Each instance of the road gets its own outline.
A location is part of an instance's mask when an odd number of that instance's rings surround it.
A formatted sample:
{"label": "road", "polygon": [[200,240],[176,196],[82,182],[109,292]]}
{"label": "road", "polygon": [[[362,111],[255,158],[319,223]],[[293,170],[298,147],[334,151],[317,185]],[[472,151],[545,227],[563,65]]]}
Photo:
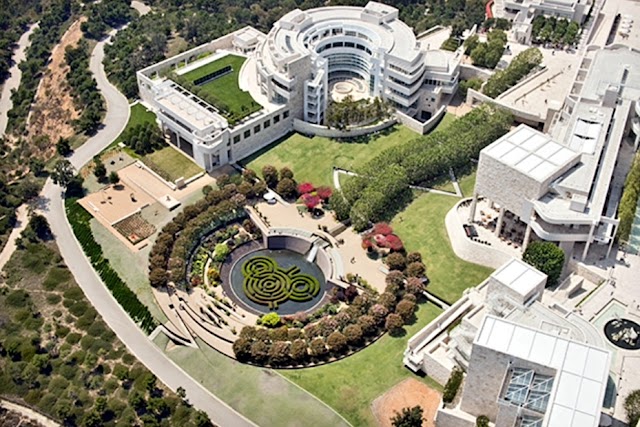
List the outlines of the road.
{"label": "road", "polygon": [[[185,389],[190,402],[196,407],[207,412],[213,422],[221,426],[256,426],[227,405],[199,384],[174,363],[138,328],[101,281],[85,256],[70,227],[65,215],[62,189],[49,179],[43,188],[42,197],[43,201],[41,210],[48,220],[65,262],[88,299],[109,326],[135,357],[139,360],[165,384],[174,391],[180,386]],[[129,105],[127,99],[113,86],[107,80],[102,63],[105,40],[97,44],[91,56],[90,68],[106,101],[107,111],[103,127],[70,157],[71,163],[78,169],[111,143],[119,134],[125,126],[129,116]]]}
{"label": "road", "polygon": [[28,223],[28,209],[26,204],[22,204],[16,211],[16,224],[11,232],[7,242],[0,254],[0,271],[2,270],[11,257],[16,248],[16,240],[20,235]]}
{"label": "road", "polygon": [[12,108],[11,95],[12,90],[17,89],[20,83],[22,73],[18,66],[26,57],[25,51],[31,43],[29,38],[38,25],[37,23],[30,26],[28,30],[18,39],[18,46],[14,52],[12,58],[14,64],[9,70],[10,77],[5,81],[0,99],[0,136],[4,135],[7,125],[7,113]]}

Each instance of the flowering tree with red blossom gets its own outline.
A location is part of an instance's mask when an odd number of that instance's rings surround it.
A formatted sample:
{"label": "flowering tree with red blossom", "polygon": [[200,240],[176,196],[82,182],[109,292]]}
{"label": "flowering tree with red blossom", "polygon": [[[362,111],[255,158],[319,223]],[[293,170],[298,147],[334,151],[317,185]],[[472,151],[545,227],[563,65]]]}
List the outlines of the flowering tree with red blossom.
{"label": "flowering tree with red blossom", "polygon": [[330,198],[332,194],[332,190],[330,187],[326,186],[321,186],[316,189],[316,193],[321,199],[325,201],[329,199]]}
{"label": "flowering tree with red blossom", "polygon": [[303,195],[303,202],[307,208],[310,211],[314,209],[319,205],[321,201],[319,197],[308,193]]}
{"label": "flowering tree with red blossom", "polygon": [[400,238],[396,235],[395,234],[391,234],[386,236],[385,237],[384,242],[384,246],[394,251],[399,251],[403,249],[403,243]]}
{"label": "flowering tree with red blossom", "polygon": [[392,234],[393,232],[392,228],[387,223],[381,222],[380,223],[376,223],[373,228],[373,234],[380,234],[386,236]]}
{"label": "flowering tree with red blossom", "polygon": [[370,238],[366,237],[362,240],[362,247],[363,249],[368,250],[372,248],[373,247],[373,243]]}
{"label": "flowering tree with red blossom", "polygon": [[301,194],[305,194],[313,192],[315,188],[312,183],[308,182],[303,182],[298,185],[298,193]]}

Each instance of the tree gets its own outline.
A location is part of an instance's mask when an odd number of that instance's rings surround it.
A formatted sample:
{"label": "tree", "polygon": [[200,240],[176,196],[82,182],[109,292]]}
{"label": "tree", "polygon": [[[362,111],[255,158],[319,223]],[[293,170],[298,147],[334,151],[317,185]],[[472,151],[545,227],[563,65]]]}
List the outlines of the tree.
{"label": "tree", "polygon": [[377,328],[376,320],[372,316],[368,315],[364,315],[358,318],[357,323],[361,328],[362,331],[365,336],[372,336],[376,332]]}
{"label": "tree", "polygon": [[335,331],[328,336],[327,340],[327,344],[331,350],[335,353],[340,353],[346,348],[347,344],[347,339],[344,334],[338,331]]}
{"label": "tree", "polygon": [[290,352],[291,358],[294,362],[298,363],[302,363],[306,360],[308,356],[308,352],[307,343],[302,339],[295,339],[291,345]]}
{"label": "tree", "polygon": [[23,178],[20,182],[18,186],[18,190],[17,195],[19,195],[23,200],[28,201],[35,199],[39,194],[40,190],[40,186],[36,180],[29,178]]}
{"label": "tree", "polygon": [[403,271],[406,266],[406,260],[404,256],[400,253],[392,253],[388,255],[385,261],[390,270],[396,270]]}
{"label": "tree", "polygon": [[640,389],[631,392],[626,398],[624,403],[624,407],[626,412],[629,426],[636,426],[640,420]]}
{"label": "tree", "polygon": [[403,408],[401,413],[395,412],[395,415],[391,419],[392,425],[395,427],[421,427],[423,423],[423,409],[419,406]]}
{"label": "tree", "polygon": [[199,410],[197,410],[195,415],[194,420],[196,427],[212,427],[213,425],[210,420],[209,417],[206,412]]}
{"label": "tree", "polygon": [[416,261],[418,262],[413,262],[408,265],[406,271],[408,277],[424,277],[425,273],[426,273],[426,269],[425,265],[421,262]]}
{"label": "tree", "polygon": [[557,284],[563,269],[565,258],[564,252],[552,242],[547,242],[537,241],[529,244],[523,255],[523,261],[531,265],[547,275],[548,277],[546,286],[551,287]]}
{"label": "tree", "polygon": [[293,180],[294,176],[294,175],[290,168],[286,167],[282,167],[279,173],[280,180],[282,180],[286,178]]}
{"label": "tree", "polygon": [[295,198],[297,194],[297,190],[295,182],[289,178],[285,178],[279,181],[276,187],[276,190],[280,195],[286,199],[291,199]]}
{"label": "tree", "polygon": [[326,355],[328,352],[324,339],[320,337],[316,337],[311,341],[310,346],[310,351],[313,356],[320,358]]}
{"label": "tree", "polygon": [[363,337],[363,332],[362,327],[356,324],[352,324],[345,327],[343,331],[345,337],[350,345],[356,345],[360,343]]}
{"label": "tree", "polygon": [[118,184],[120,181],[120,179],[118,174],[116,171],[112,171],[109,175],[109,183],[114,186]]}
{"label": "tree", "polygon": [[403,298],[397,305],[396,309],[396,313],[400,315],[405,323],[406,322],[411,319],[415,311],[416,303],[409,300]]}
{"label": "tree", "polygon": [[74,171],[73,167],[69,161],[65,159],[61,160],[58,160],[55,165],[54,170],[51,175],[51,177],[54,183],[62,187],[67,188],[72,179],[74,175]]}
{"label": "tree", "polygon": [[103,182],[105,179],[107,174],[107,170],[105,166],[102,161],[98,158],[97,157],[94,161],[94,168],[93,172],[94,176],[98,179],[98,182]]}
{"label": "tree", "polygon": [[404,322],[402,318],[399,314],[395,313],[391,313],[387,315],[385,323],[385,329],[393,335],[397,334],[402,331],[403,325],[404,327]]}
{"label": "tree", "polygon": [[468,55],[472,52],[479,43],[479,37],[476,33],[466,39],[463,45],[464,45],[465,49],[465,54]]}
{"label": "tree", "polygon": [[339,191],[331,195],[330,200],[330,205],[338,221],[343,221],[349,218],[351,206],[348,202],[344,196],[341,191]]}
{"label": "tree", "polygon": [[262,169],[262,175],[265,182],[268,187],[273,188],[278,184],[278,171],[274,166],[270,165],[265,165]]}
{"label": "tree", "polygon": [[35,234],[40,240],[48,240],[51,236],[51,230],[49,224],[47,220],[44,216],[37,214],[33,214],[30,219],[28,226]]}
{"label": "tree", "polygon": [[152,393],[154,392],[156,388],[157,378],[154,374],[150,373],[146,373],[143,379],[143,382],[146,390]]}
{"label": "tree", "polygon": [[488,417],[484,415],[481,415],[477,417],[476,422],[476,427],[489,427],[489,425],[490,421]]}
{"label": "tree", "polygon": [[168,276],[166,270],[163,268],[155,268],[150,271],[149,277],[149,282],[152,287],[161,287],[166,285],[168,280]]}
{"label": "tree", "polygon": [[281,319],[279,315],[275,312],[271,312],[262,316],[261,320],[261,324],[264,326],[273,328],[279,325],[281,321]]}
{"label": "tree", "polygon": [[407,280],[407,283],[405,287],[405,288],[408,293],[415,295],[421,294],[424,290],[424,287],[421,279],[416,277],[412,277]]}
{"label": "tree", "polygon": [[56,145],[56,150],[58,154],[64,157],[68,156],[72,151],[72,150],[69,139],[60,137]]}

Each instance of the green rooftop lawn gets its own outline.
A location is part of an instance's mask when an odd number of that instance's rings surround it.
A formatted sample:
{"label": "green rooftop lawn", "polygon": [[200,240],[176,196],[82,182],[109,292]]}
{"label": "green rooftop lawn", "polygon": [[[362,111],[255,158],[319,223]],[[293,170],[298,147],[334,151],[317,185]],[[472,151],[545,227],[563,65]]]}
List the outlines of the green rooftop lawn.
{"label": "green rooftop lawn", "polygon": [[246,59],[245,57],[234,55],[227,55],[221,58],[196,69],[188,72],[176,78],[179,82],[185,80],[192,85],[195,80],[221,69],[228,65],[232,66],[233,71],[205,84],[189,88],[195,93],[218,109],[228,113],[228,118],[238,120],[252,113],[261,109],[261,107],[252,97],[249,92],[241,91],[238,81],[241,68]]}
{"label": "green rooftop lawn", "polygon": [[[405,210],[396,215],[391,224],[395,231],[402,239],[408,251],[420,251],[427,267],[427,273],[430,280],[427,290],[451,304],[461,297],[463,291],[480,283],[491,273],[492,269],[464,261],[456,256],[452,249],[445,225],[444,220],[447,213],[460,199],[455,197],[430,193],[419,195]],[[460,178],[461,190],[465,196],[471,196],[475,182],[475,174]]]}
{"label": "green rooftop lawn", "polygon": [[170,146],[168,146],[149,154],[143,156],[142,161],[147,164],[155,170],[161,170],[168,179],[172,182],[181,177],[187,179],[203,171],[194,161],[188,158],[183,154],[177,151],[177,149]]}
{"label": "green rooftop lawn", "polygon": [[427,383],[431,387],[441,391],[440,386],[433,380],[427,377],[423,378],[415,375],[402,364],[403,354],[410,337],[438,316],[442,311],[437,307],[429,303],[420,305],[416,315],[417,321],[413,324],[405,327],[406,333],[403,337],[393,337],[386,335],[378,341],[365,349],[340,361],[318,367],[299,370],[281,370],[280,373],[327,403],[350,422],[354,426],[376,426],[377,424],[370,408],[375,399],[403,380],[410,377]]}
{"label": "green rooftop lawn", "polygon": [[[338,140],[315,136],[311,138],[295,133],[262,150],[245,160],[243,164],[259,173],[264,165],[272,165],[278,168],[287,166],[294,172],[295,178],[298,182],[312,182],[315,186],[324,185],[333,186],[332,172],[334,166],[349,170],[353,170],[362,165],[385,149],[418,137],[418,135],[405,126],[397,125],[390,130],[363,138],[356,138],[349,140]],[[449,116],[447,114],[439,126],[446,125]]]}

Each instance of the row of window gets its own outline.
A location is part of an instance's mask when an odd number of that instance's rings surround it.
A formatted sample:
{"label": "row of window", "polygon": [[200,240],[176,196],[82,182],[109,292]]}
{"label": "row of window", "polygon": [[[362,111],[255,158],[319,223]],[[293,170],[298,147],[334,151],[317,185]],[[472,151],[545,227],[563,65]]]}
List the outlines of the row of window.
{"label": "row of window", "polygon": [[324,45],[317,48],[315,52],[320,53],[328,49],[345,47],[348,48],[354,48],[365,52],[369,55],[372,55],[372,51],[368,48],[358,43],[338,41],[339,42],[328,43]]}
{"label": "row of window", "polygon": [[[326,30],[321,34],[314,34],[311,39],[311,42],[314,42],[321,38],[329,37],[329,35],[334,36],[343,34],[343,28],[334,28],[330,30]],[[344,34],[348,36],[356,37],[372,42],[372,40],[366,35],[362,33],[351,30],[347,30]],[[309,38],[305,39],[305,44],[308,44],[308,39]]]}
{"label": "row of window", "polygon": [[[262,124],[258,124],[254,126],[253,133],[254,135],[258,133],[263,129],[268,129],[271,125],[271,119],[266,119]],[[250,128],[244,131],[242,137],[245,139],[249,138],[252,134]],[[233,137],[233,143],[236,144],[241,141],[241,134],[238,134]],[[278,114],[273,117],[273,125],[277,124],[281,119],[280,115]],[[288,118],[290,114],[289,111],[284,111],[282,114],[282,118],[283,120]]]}

